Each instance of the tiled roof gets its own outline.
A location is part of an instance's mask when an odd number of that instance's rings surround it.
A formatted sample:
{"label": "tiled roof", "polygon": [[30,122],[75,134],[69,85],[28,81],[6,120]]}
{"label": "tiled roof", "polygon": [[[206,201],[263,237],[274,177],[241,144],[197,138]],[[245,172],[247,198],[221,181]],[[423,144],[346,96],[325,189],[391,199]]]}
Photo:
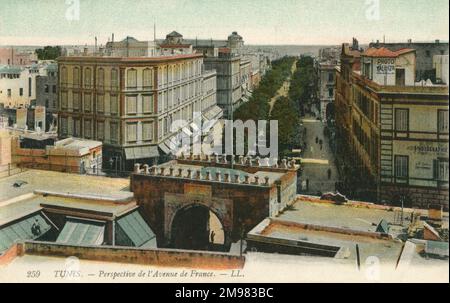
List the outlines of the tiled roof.
{"label": "tiled roof", "polygon": [[361,55],[369,57],[378,57],[391,58],[395,58],[403,54],[415,51],[414,49],[406,49],[408,48],[397,50],[399,51],[392,51],[384,47],[378,48],[376,48],[372,47],[368,49]]}

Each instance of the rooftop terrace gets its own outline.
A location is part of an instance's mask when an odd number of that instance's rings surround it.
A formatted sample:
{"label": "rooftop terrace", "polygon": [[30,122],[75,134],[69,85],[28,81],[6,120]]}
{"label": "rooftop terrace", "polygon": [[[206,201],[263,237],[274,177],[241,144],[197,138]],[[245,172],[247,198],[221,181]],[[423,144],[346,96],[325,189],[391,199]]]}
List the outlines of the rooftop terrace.
{"label": "rooftop terrace", "polygon": [[[112,178],[97,176],[92,176],[62,173],[53,171],[35,170],[28,170],[21,173],[8,177],[0,179],[0,208],[8,200],[26,194],[32,193],[37,190],[68,193],[73,194],[90,195],[91,197],[121,199],[126,200],[133,197],[133,193],[129,191],[129,180],[124,178]],[[13,185],[19,182],[24,184],[17,186]]]}

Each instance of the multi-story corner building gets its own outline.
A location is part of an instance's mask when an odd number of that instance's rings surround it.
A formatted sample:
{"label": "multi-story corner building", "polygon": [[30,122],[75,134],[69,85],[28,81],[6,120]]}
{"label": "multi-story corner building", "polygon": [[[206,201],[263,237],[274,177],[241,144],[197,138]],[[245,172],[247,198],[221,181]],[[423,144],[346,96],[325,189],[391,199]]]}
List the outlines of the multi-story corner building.
{"label": "multi-story corner building", "polygon": [[[171,152],[169,142],[180,130],[171,128],[173,122],[183,119],[183,125],[189,126],[193,119],[194,112],[200,112],[203,106],[205,110],[214,109],[214,102],[207,93],[206,101],[210,106],[202,104],[204,99],[203,84],[203,56],[199,54],[184,54],[180,55],[147,57],[118,57],[98,56],[62,57],[58,59],[59,84],[58,131],[62,137],[71,136],[98,140],[104,143],[103,151],[105,160],[114,168],[121,170],[130,170],[135,161],[152,164],[157,161],[159,156]],[[214,74],[207,74],[204,79],[214,78]]]}
{"label": "multi-story corner building", "polygon": [[385,47],[393,51],[395,51],[406,48],[415,49],[417,55],[415,75],[415,81],[426,80],[430,79],[434,84],[436,80],[436,66],[432,59],[436,56],[445,55],[449,55],[449,43],[436,40],[433,42],[415,42],[410,39],[406,42],[385,43],[378,41],[371,44],[368,46],[378,48]]}
{"label": "multi-story corner building", "polygon": [[57,121],[57,113],[58,109],[57,104],[58,96],[57,92],[58,76],[57,72],[58,68],[56,63],[51,63],[44,68],[43,74],[36,77],[36,105],[40,106],[44,106],[46,111],[46,122],[45,131],[48,131],[52,125],[55,125]]}
{"label": "multi-story corner building", "polygon": [[365,198],[383,203],[391,203],[399,205],[427,207],[431,204],[441,204],[448,210],[448,135],[449,131],[448,120],[448,86],[419,83],[415,82],[416,60],[416,51],[412,49],[402,49],[394,51],[386,48],[369,48],[364,53],[344,45],[342,51],[340,68],[337,72],[336,119],[339,131],[340,152],[346,152],[348,156],[343,159],[347,184],[360,189],[356,195],[361,198]]}

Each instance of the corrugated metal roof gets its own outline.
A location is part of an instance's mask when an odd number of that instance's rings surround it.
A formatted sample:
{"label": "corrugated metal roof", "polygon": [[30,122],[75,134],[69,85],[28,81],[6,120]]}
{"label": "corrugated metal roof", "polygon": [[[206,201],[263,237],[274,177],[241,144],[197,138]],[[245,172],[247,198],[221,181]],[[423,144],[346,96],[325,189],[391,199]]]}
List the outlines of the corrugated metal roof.
{"label": "corrugated metal roof", "polygon": [[[142,217],[138,211],[134,211],[117,220],[117,224],[122,230],[127,238],[131,241],[134,246],[139,247],[156,247],[156,238],[155,234],[147,224]],[[119,245],[124,245],[124,239],[117,239],[116,244]]]}
{"label": "corrugated metal roof", "polygon": [[97,222],[71,219],[66,222],[63,229],[59,235],[56,241],[57,243],[61,243],[83,245],[101,245],[104,241],[104,237],[105,223]]}
{"label": "corrugated metal roof", "polygon": [[[33,240],[38,238],[50,230],[51,226],[47,222],[40,213],[33,215],[28,217],[18,222],[8,226],[0,229],[0,252],[1,252],[9,248],[14,242],[24,240]],[[34,222],[38,223],[40,229],[40,233],[33,233],[32,229]]]}

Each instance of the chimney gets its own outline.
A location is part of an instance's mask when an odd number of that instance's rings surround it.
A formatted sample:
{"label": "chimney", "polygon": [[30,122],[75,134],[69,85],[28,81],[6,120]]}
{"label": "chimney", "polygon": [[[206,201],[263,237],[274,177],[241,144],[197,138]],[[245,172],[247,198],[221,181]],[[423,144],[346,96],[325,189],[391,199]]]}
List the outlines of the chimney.
{"label": "chimney", "polygon": [[112,41],[110,42],[114,43],[114,33],[112,33]]}

